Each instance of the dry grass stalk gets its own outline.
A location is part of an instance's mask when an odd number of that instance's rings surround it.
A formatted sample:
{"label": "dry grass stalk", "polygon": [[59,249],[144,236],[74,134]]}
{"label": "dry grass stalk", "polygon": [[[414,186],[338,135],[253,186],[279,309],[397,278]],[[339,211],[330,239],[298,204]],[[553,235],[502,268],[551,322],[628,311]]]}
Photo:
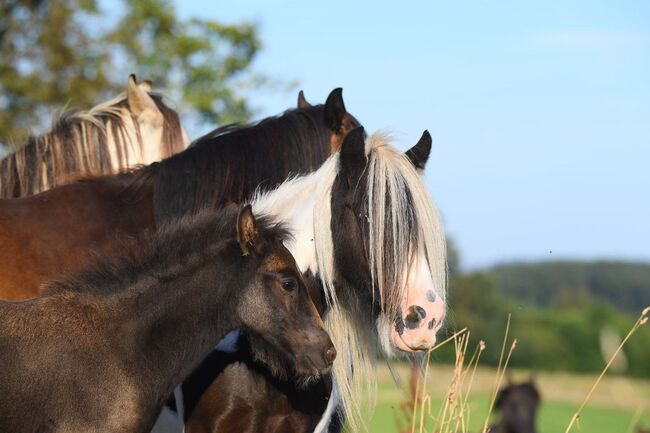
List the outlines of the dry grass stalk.
{"label": "dry grass stalk", "polygon": [[[425,416],[429,419],[434,421],[434,426],[431,431],[437,433],[467,433],[470,410],[468,400],[481,355],[486,346],[484,342],[480,341],[467,362],[467,358],[470,339],[470,333],[463,329],[429,351],[424,364],[424,371],[414,387],[416,396],[412,398],[413,404],[405,407],[411,407],[411,429],[406,431],[425,433]],[[456,358],[451,381],[443,403],[439,410],[437,415],[432,414],[431,403],[431,397],[426,388],[431,352],[450,341],[454,342]]]}
{"label": "dry grass stalk", "polygon": [[581,413],[587,404],[596,388],[606,373],[616,357],[628,340],[639,328],[647,323],[650,312],[650,305],[641,312],[641,314],[626,336],[620,344],[617,349],[611,357],[587,395],[577,411],[574,414],[564,433],[569,433],[574,425],[579,425],[579,418]]}
{"label": "dry grass stalk", "polygon": [[493,392],[488,411],[482,431],[482,433],[488,433],[488,426],[490,417],[493,410],[497,395],[501,385],[508,364],[512,353],[516,345],[517,340],[515,339],[512,343],[504,364],[503,359],[508,339],[509,330],[511,321],[511,313],[508,317],[498,365]]}

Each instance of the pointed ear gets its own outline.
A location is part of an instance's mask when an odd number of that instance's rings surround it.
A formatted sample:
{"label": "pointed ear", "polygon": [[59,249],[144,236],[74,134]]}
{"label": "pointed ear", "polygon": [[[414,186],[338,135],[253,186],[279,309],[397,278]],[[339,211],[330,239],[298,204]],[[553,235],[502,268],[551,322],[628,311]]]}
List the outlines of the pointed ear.
{"label": "pointed ear", "polygon": [[252,253],[259,253],[261,250],[261,240],[256,226],[256,222],[253,214],[251,205],[249,204],[244,206],[239,213],[237,220],[237,227],[238,241],[240,245],[243,256],[247,256]]}
{"label": "pointed ear", "polygon": [[136,83],[136,78],[134,74],[130,74],[127,90],[127,98],[130,110],[134,114],[139,118],[142,117],[149,118],[150,121],[158,120],[162,121],[163,117],[162,114],[151,97]]}
{"label": "pointed ear", "polygon": [[411,149],[407,150],[405,154],[413,164],[418,170],[423,170],[429,157],[431,149],[432,141],[431,136],[427,130],[425,130],[422,135],[419,141]]}
{"label": "pointed ear", "polygon": [[302,90],[300,90],[298,96],[298,102],[297,104],[298,108],[307,108],[312,107],[312,103],[311,105],[306,99]]}
{"label": "pointed ear", "polygon": [[342,88],[335,88],[329,95],[326,101],[324,108],[325,122],[327,127],[334,132],[339,132],[343,124],[343,117],[347,114],[342,95]]}
{"label": "pointed ear", "polygon": [[357,127],[347,134],[342,144],[340,151],[340,166],[341,172],[345,174],[350,184],[354,184],[356,180],[361,176],[366,167],[367,159],[365,152],[365,131],[363,127]]}
{"label": "pointed ear", "polygon": [[151,92],[152,90],[152,85],[153,85],[151,80],[143,80],[142,82],[138,84],[138,87],[141,89],[146,92]]}

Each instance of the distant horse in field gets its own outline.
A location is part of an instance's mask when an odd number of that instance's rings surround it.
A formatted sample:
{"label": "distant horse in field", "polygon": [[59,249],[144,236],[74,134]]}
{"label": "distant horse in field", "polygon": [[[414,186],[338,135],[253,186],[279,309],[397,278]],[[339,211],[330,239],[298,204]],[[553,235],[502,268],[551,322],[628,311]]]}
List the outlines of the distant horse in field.
{"label": "distant horse in field", "polygon": [[495,403],[495,407],[501,414],[501,418],[498,423],[490,427],[489,433],[536,433],[536,429],[535,425],[536,415],[540,402],[540,394],[534,382],[531,380],[526,382],[517,384],[510,384],[499,391]]}
{"label": "distant horse in field", "polygon": [[0,302],[0,431],[16,433],[59,432],[149,432],[170,393],[229,331],[236,329],[248,336],[253,356],[277,369],[288,364],[292,369],[285,373],[313,380],[330,371],[336,352],[310,299],[294,259],[283,244],[289,238],[286,230],[267,216],[254,219],[249,205],[238,212],[232,208],[215,213],[207,212],[181,219],[163,227],[142,247],[142,239],[119,245],[112,257],[98,261],[83,271],[48,286],[50,294],[25,302]]}
{"label": "distant horse in field", "polygon": [[27,143],[0,161],[0,198],[8,198],[28,196],[68,183],[82,176],[111,174],[140,165],[152,163],[168,157],[184,149],[188,139],[180,124],[177,113],[165,105],[160,95],[152,93],[148,81],[136,85],[135,76],[131,74],[126,92],[87,111],[64,113],[57,118],[51,130],[41,135],[29,137]]}

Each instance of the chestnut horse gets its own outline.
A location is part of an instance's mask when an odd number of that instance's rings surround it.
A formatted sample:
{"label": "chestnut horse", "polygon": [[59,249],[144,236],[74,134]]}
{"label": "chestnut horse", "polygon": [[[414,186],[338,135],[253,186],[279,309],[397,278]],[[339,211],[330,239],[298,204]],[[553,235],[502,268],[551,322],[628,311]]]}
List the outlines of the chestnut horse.
{"label": "chestnut horse", "polygon": [[90,251],[104,249],[116,234],[136,235],[146,230],[153,230],[159,223],[207,207],[218,208],[229,203],[240,203],[249,198],[260,184],[272,187],[284,181],[289,173],[301,174],[317,168],[331,154],[333,146],[340,145],[343,136],[359,122],[345,111],[340,89],[336,89],[329,96],[326,104],[291,110],[278,117],[268,118],[256,124],[242,127],[230,126],[219,129],[198,140],[184,151],[162,161],[134,171],[106,177],[84,179],[29,197],[0,201],[0,299],[18,300],[38,296],[40,283],[59,275],[65,270],[73,270],[86,261]]}
{"label": "chestnut horse", "polygon": [[[216,213],[208,211],[178,220],[159,229],[151,239],[127,242],[116,246],[113,257],[103,258],[84,270],[50,285],[48,294],[40,298],[23,302],[0,301],[0,380],[3,392],[0,396],[0,431],[19,433],[56,432],[149,432],[170,393],[230,330],[239,329],[253,342],[253,356],[273,366],[291,364],[293,374],[307,379],[328,373],[337,354],[310,299],[295,261],[283,243],[289,238],[286,230],[267,216],[255,220],[249,205],[238,212],[230,208]],[[270,353],[283,355],[279,361],[271,357]]]}
{"label": "chestnut horse", "polygon": [[184,149],[188,139],[180,124],[177,113],[165,105],[160,95],[151,92],[150,82],[136,84],[135,75],[130,75],[126,92],[87,111],[62,113],[55,121],[51,131],[41,135],[29,137],[27,143],[0,161],[0,199],[32,195],[72,181],[81,176],[112,174],[122,170],[144,164],[149,164],[168,157]]}

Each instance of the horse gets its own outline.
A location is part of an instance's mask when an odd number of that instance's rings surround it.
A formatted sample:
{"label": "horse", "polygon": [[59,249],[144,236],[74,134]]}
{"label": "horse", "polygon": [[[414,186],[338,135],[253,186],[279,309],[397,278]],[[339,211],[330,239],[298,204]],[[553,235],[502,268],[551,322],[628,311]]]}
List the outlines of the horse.
{"label": "horse", "polygon": [[219,356],[230,356],[231,362],[214,362],[209,359],[183,384],[186,427],[188,433],[219,432],[278,432],[339,431],[344,415],[353,432],[361,428],[360,394],[364,391],[372,394],[374,369],[371,364],[375,349],[372,341],[376,336],[385,352],[392,353],[394,348],[407,352],[429,349],[433,344],[445,316],[445,242],[440,219],[420,176],[430,152],[431,138],[426,130],[419,142],[405,153],[398,152],[384,134],[373,135],[366,140],[363,128],[357,128],[347,135],[339,152],[328,159],[319,170],[309,175],[288,180],[274,190],[259,193],[250,201],[255,212],[273,212],[295,232],[295,240],[288,244],[313,291],[312,296],[341,355],[334,364],[333,383],[325,380],[315,384],[307,392],[288,381],[280,381],[245,354],[248,350],[245,340],[235,354]]}
{"label": "horse", "polygon": [[[351,128],[359,122],[346,112],[341,89],[334,89],[324,104],[288,111],[280,116],[269,118],[255,124],[220,128],[195,141],[186,150],[158,163],[110,176],[85,178],[32,196],[0,201],[0,299],[16,300],[39,296],[41,283],[59,275],[62,271],[75,269],[86,261],[90,250],[102,250],[118,233],[132,236],[176,217],[208,207],[217,208],[233,203],[242,203],[253,194],[258,185],[262,183],[271,187],[285,180],[289,173],[304,173],[321,165]],[[276,155],[290,155],[286,158],[275,158]]]}
{"label": "horse", "polygon": [[[21,433],[86,431],[101,432],[149,432],[168,395],[223,336],[235,328],[246,333],[255,356],[277,369],[276,374],[298,375],[307,380],[319,377],[330,370],[336,351],[310,298],[295,261],[282,242],[289,240],[289,233],[270,216],[254,217],[249,205],[240,210],[229,208],[215,213],[207,211],[164,225],[149,239],[118,243],[113,254],[100,259],[78,272],[48,285],[48,295],[25,302],[0,301],[0,380],[4,387],[0,401],[0,431]],[[279,370],[288,363],[293,367],[290,371]]]}
{"label": "horse", "polygon": [[0,161],[0,198],[11,198],[32,195],[70,182],[76,178],[91,175],[112,174],[138,165],[147,164],[166,158],[184,149],[189,140],[181,127],[177,113],[163,103],[162,95],[151,93],[151,83],[146,81],[137,85],[135,75],[130,75],[128,82],[127,91],[86,111],[76,112],[64,112],[56,118],[50,131],[38,136],[30,136],[24,145]]}
{"label": "horse", "polygon": [[495,407],[501,414],[501,418],[499,422],[490,427],[489,433],[534,433],[537,431],[535,425],[536,413],[541,400],[539,391],[532,379],[526,382],[517,384],[509,384],[500,390],[495,401]]}
{"label": "horse", "polygon": [[[27,297],[37,295],[39,281],[86,260],[89,250],[102,245],[114,230],[137,233],[167,220],[208,207],[214,207],[249,199],[261,183],[266,190],[291,174],[288,165],[302,166],[302,172],[310,171],[312,161],[296,161],[305,151],[286,153],[301,146],[319,146],[325,155],[341,142],[340,149],[315,172],[281,184],[265,203],[265,207],[276,203],[281,217],[292,219],[300,235],[292,248],[309,280],[314,279],[315,295],[320,297],[330,330],[346,350],[334,367],[334,381],[318,392],[316,400],[325,408],[324,424],[312,417],[314,413],[324,414],[320,408],[309,413],[307,424],[295,427],[324,429],[340,404],[351,426],[360,416],[358,393],[363,382],[372,388],[372,361],[376,336],[386,350],[427,350],[443,322],[446,292],[444,235],[440,218],[420,176],[430,152],[431,139],[427,132],[406,154],[396,151],[385,137],[376,136],[366,142],[364,130],[347,130],[357,120],[348,115],[338,90],[333,91],[324,106],[303,107],[261,124],[216,133],[212,146],[198,142],[173,157],[133,173],[79,182],[32,197],[0,205],[0,240],[7,248],[0,249],[1,287],[11,288],[12,278],[19,283],[31,278],[31,291],[5,290],[3,296]],[[225,146],[228,136],[245,130],[259,140],[246,146]],[[289,118],[306,125],[304,134],[311,133],[314,139],[293,144],[304,135],[291,134]],[[270,130],[284,131],[282,147],[269,144]],[[230,417],[255,417],[260,413],[245,407]],[[48,211],[48,219],[37,217],[39,208]],[[292,154],[295,158],[274,160],[275,155]],[[251,165],[248,160],[258,153],[265,155]],[[290,382],[277,390],[295,389],[296,383]],[[31,230],[18,231],[22,224]]]}

